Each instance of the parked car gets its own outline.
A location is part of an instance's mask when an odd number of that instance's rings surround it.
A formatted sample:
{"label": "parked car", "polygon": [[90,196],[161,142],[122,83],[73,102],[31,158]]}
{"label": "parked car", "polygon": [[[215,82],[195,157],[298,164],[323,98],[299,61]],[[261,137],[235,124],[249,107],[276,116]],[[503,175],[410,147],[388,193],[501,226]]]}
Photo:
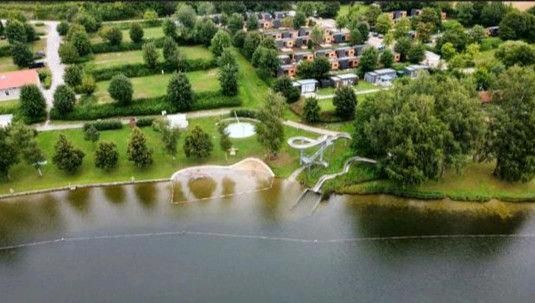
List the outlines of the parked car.
{"label": "parked car", "polygon": [[44,61],[36,61],[31,64],[30,64],[29,68],[42,68],[46,66]]}

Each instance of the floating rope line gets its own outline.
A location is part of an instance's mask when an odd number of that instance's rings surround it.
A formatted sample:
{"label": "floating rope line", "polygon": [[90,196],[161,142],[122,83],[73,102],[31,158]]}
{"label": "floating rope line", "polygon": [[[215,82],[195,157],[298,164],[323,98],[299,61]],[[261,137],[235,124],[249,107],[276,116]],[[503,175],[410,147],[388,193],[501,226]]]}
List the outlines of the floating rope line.
{"label": "floating rope line", "polygon": [[375,241],[389,241],[412,240],[442,239],[483,238],[535,238],[535,234],[468,234],[446,235],[425,235],[403,236],[371,237],[342,238],[336,239],[312,239],[255,235],[193,231],[171,231],[169,232],[142,233],[93,236],[81,237],[61,238],[50,240],[18,244],[0,247],[0,251],[29,247],[49,245],[51,244],[75,242],[116,239],[137,238],[172,236],[200,236],[216,238],[223,238],[246,239],[276,241],[300,243],[327,244]]}

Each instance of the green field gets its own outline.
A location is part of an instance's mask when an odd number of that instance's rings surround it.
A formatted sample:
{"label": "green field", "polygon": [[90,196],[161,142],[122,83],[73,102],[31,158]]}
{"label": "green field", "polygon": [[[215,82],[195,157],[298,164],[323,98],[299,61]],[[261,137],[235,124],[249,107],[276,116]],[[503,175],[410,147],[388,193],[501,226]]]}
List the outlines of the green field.
{"label": "green field", "polygon": [[[210,158],[199,160],[189,159],[185,157],[182,147],[185,135],[181,134],[178,144],[178,152],[175,159],[163,151],[159,135],[149,127],[142,129],[147,137],[148,146],[152,149],[154,162],[152,166],[147,169],[137,169],[131,162],[127,161],[126,151],[130,130],[126,125],[122,130],[106,131],[101,132],[101,140],[113,141],[117,145],[120,156],[118,167],[110,172],[106,172],[94,167],[94,152],[97,145],[83,140],[83,133],[81,129],[44,132],[39,133],[37,138],[47,157],[48,163],[43,169],[44,177],[39,177],[33,167],[21,162],[10,169],[11,181],[0,181],[0,194],[7,194],[12,187],[16,192],[79,184],[84,184],[100,182],[127,181],[133,177],[138,180],[161,178],[168,178],[176,171],[185,167],[204,164],[229,164],[251,156],[264,159],[265,149],[257,143],[256,137],[236,140],[232,138],[232,143],[239,150],[236,157],[229,157],[227,162],[224,154],[219,147],[219,137],[216,127],[217,117],[191,119],[189,129],[197,125],[213,136],[214,150]],[[72,143],[83,150],[86,154],[82,167],[76,174],[70,175],[58,170],[52,163],[53,148],[59,134],[65,134]],[[276,160],[268,162],[278,176],[287,177],[294,169],[298,168],[298,153],[284,144],[280,155]],[[285,137],[300,135],[315,137],[315,135],[291,128],[285,128]]]}
{"label": "green field", "polygon": [[[89,62],[98,67],[106,67],[117,66],[127,64],[136,64],[143,63],[143,56],[141,50],[136,50],[132,51],[118,52],[103,53],[94,55],[94,59]],[[209,60],[213,59],[213,55],[207,48],[200,46],[189,46],[185,47],[179,47],[180,52],[188,59],[194,60],[195,59],[200,59]],[[162,55],[162,51],[163,50],[159,49],[160,56],[160,60],[163,61]]]}
{"label": "green field", "polygon": [[[144,98],[148,98],[162,96],[166,94],[167,87],[171,74],[159,74],[155,75],[147,76],[144,77],[130,78],[134,91],[133,99]],[[218,71],[217,69],[211,69],[211,70],[188,72],[186,74],[192,86],[194,92],[198,92],[215,91],[219,90]],[[94,94],[100,102],[113,102],[107,91],[110,81],[102,81],[97,83],[97,88]]]}
{"label": "green field", "polygon": [[248,108],[257,108],[262,106],[263,104],[269,88],[266,82],[259,78],[254,68],[246,58],[235,49],[233,50],[239,66],[239,96],[243,103],[242,106]]}
{"label": "green field", "polygon": [[[154,39],[159,38],[164,36],[163,30],[162,27],[152,27],[148,28],[144,28],[144,34],[143,38],[146,39]],[[108,41],[102,39],[98,34],[92,34],[91,37],[91,43],[107,42]],[[131,40],[129,34],[129,29],[127,29],[121,31],[123,35],[122,43],[123,42],[131,42]]]}
{"label": "green field", "polygon": [[11,56],[7,56],[5,57],[0,57],[0,72],[5,72],[18,70],[18,68],[13,62],[13,60]]}
{"label": "green field", "polygon": [[[362,80],[360,81],[359,81],[357,85],[353,86],[356,92],[361,91],[362,91],[379,88],[378,87],[368,82]],[[326,88],[321,88],[317,90],[316,94],[319,96],[323,96],[332,95],[336,92],[334,87],[324,87]]]}

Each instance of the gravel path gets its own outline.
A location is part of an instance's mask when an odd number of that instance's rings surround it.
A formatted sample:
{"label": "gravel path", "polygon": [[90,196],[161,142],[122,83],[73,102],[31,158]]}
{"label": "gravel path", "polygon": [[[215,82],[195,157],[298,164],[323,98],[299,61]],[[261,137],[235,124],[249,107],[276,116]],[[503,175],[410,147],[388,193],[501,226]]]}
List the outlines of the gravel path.
{"label": "gravel path", "polygon": [[[47,90],[41,88],[43,94],[46,100],[48,113],[53,106],[53,94],[56,88],[60,85],[64,83],[63,78],[64,71],[65,69],[65,65],[61,63],[58,50],[61,43],[61,37],[57,31],[56,32],[56,27],[59,22],[55,21],[45,21],[47,28],[47,36],[46,57],[45,61],[52,74],[52,80],[51,87]],[[49,124],[49,115],[47,115],[47,121],[44,123]]]}

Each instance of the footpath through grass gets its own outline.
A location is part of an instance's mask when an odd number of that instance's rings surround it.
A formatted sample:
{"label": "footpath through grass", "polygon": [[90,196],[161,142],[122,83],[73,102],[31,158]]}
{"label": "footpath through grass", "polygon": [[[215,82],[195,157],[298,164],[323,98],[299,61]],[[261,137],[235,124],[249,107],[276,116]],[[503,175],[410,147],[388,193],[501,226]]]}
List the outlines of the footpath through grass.
{"label": "footpath through grass", "polygon": [[[48,163],[43,169],[44,177],[39,177],[35,169],[24,163],[19,163],[10,169],[11,181],[0,181],[0,194],[8,194],[11,188],[17,192],[81,184],[122,181],[129,181],[133,177],[137,180],[144,180],[169,177],[176,171],[185,167],[207,164],[231,164],[247,157],[257,157],[264,160],[265,149],[258,144],[256,136],[243,139],[232,139],[233,145],[238,148],[237,156],[225,159],[225,155],[219,147],[219,137],[215,123],[219,120],[215,117],[188,120],[190,121],[189,130],[198,125],[211,135],[214,148],[212,155],[208,158],[199,160],[186,158],[182,148],[186,134],[182,132],[178,145],[178,152],[175,159],[164,152],[160,139],[159,134],[148,127],[141,129],[146,136],[148,146],[152,149],[154,162],[152,166],[146,169],[137,169],[127,158],[126,151],[131,129],[127,126],[120,130],[102,131],[100,140],[112,141],[117,145],[120,156],[118,166],[109,172],[94,168],[94,152],[97,145],[84,140],[82,129],[43,132],[39,133],[37,139],[46,156]],[[58,138],[59,134],[64,134],[77,147],[82,149],[86,154],[82,166],[76,174],[70,175],[59,170],[53,165],[51,160],[54,152],[54,146]],[[278,177],[286,177],[299,166],[297,151],[284,144],[280,155],[275,161],[267,161]],[[285,137],[301,135],[312,137],[316,136],[307,132],[285,127]]]}

